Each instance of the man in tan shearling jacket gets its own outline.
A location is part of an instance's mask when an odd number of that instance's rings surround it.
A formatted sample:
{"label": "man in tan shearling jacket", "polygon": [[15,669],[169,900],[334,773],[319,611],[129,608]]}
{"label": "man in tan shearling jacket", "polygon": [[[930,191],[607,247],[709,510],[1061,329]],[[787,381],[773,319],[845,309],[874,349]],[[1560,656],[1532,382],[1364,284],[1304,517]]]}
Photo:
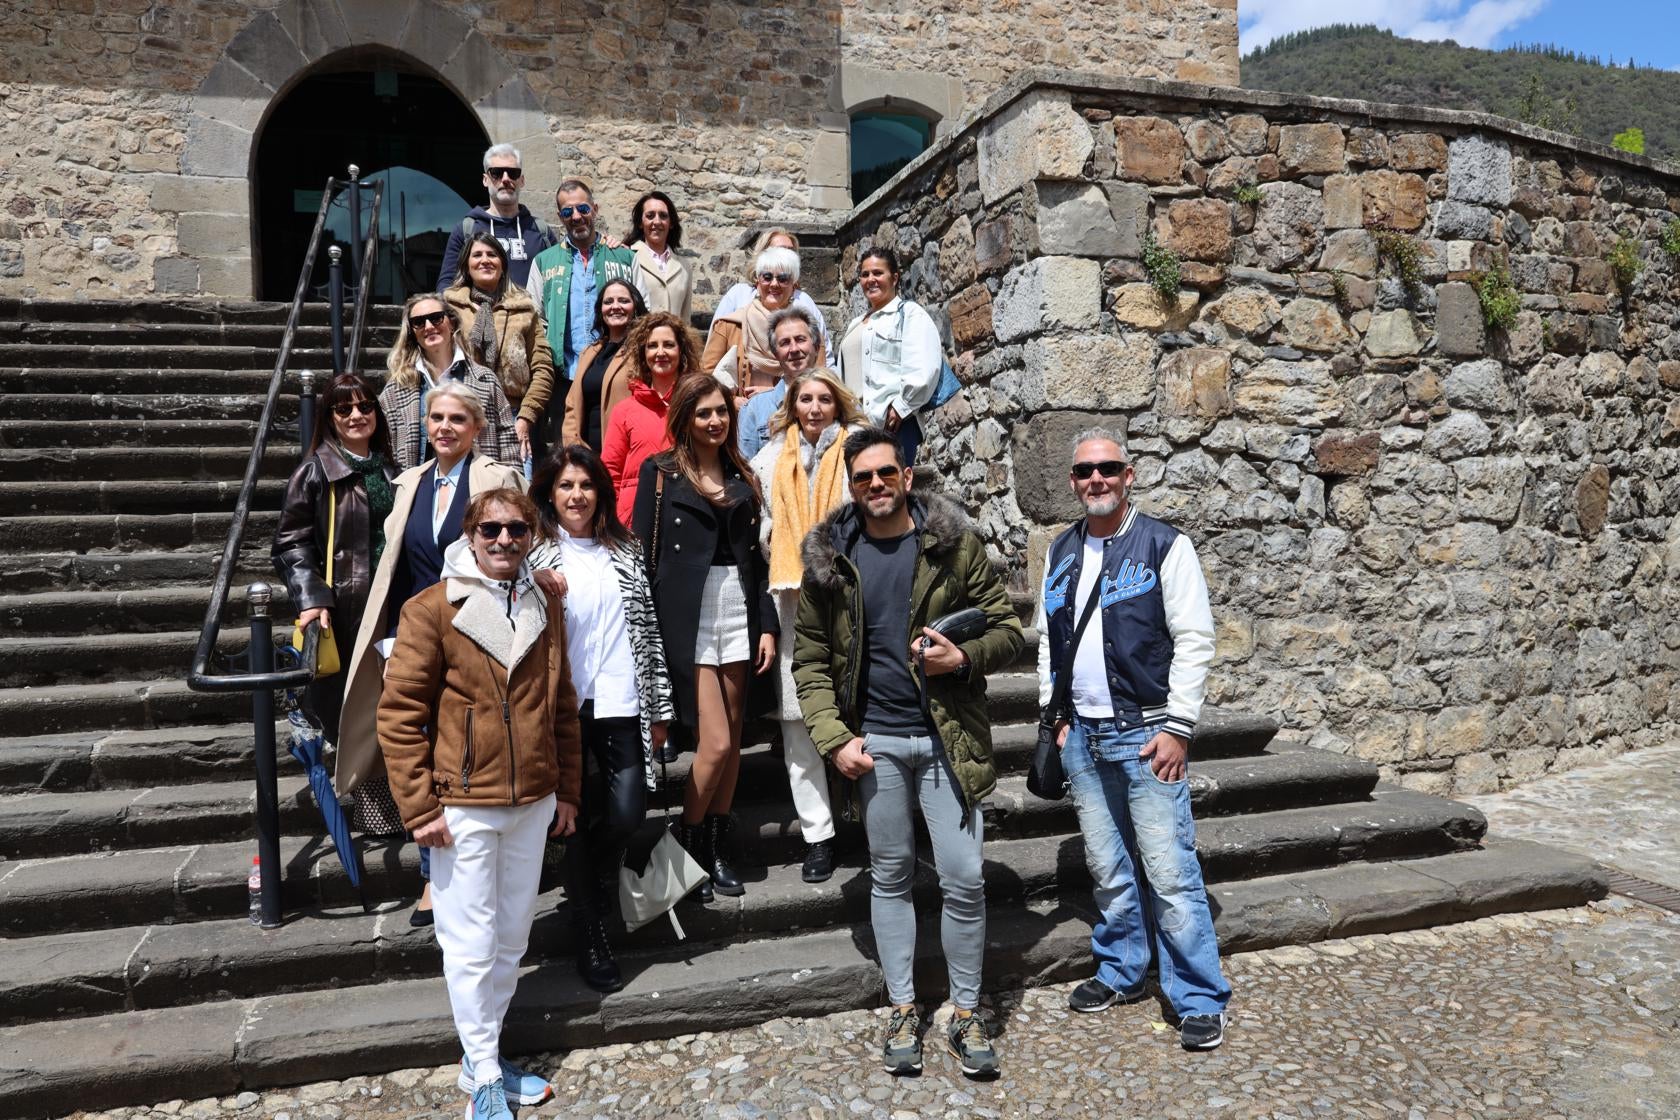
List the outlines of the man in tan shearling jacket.
{"label": "man in tan shearling jacket", "polygon": [[571,834],[581,798],[581,739],[561,607],[533,583],[524,561],[539,521],[534,503],[517,489],[494,489],[475,496],[465,513],[463,538],[448,548],[440,582],[411,600],[403,609],[378,711],[378,732],[395,800],[417,843],[431,848],[434,921],[455,1023],[465,1052],[458,1084],[472,1096],[468,1120],[511,1120],[510,1104],[540,1104],[554,1093],[547,1081],[502,1061],[498,1042],[534,917],[545,834]]}

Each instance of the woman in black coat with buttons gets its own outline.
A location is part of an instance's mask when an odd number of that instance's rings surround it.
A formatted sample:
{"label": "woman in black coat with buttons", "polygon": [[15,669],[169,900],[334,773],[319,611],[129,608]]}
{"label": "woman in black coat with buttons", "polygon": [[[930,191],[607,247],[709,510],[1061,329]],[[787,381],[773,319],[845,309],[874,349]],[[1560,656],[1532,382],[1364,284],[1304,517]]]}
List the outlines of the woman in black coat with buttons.
{"label": "woman in black coat with buttons", "polygon": [[671,447],[641,465],[632,526],[643,545],[675,697],[678,722],[693,732],[695,757],[684,792],[681,841],[711,876],[711,886],[701,888],[701,899],[710,900],[712,889],[729,896],[745,893],[731,862],[729,814],[739,774],[742,729],[751,674],[763,674],[775,666],[778,619],[768,588],[768,571],[758,544],[763,503],[753,474],[735,442],[736,415],[733,394],[712,375],[693,375],[678,382],[666,413]]}

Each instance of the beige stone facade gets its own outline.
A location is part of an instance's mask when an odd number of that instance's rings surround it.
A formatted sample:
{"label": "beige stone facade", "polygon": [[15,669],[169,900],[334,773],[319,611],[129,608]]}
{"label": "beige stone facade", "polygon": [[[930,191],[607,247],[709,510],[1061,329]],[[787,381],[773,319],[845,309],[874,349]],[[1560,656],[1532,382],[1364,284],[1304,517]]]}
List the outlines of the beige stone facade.
{"label": "beige stone facade", "polygon": [[1119,0],[1066,4],[972,0],[820,0],[814,3],[659,0],[554,5],[527,0],[293,0],[235,3],[224,0],[14,0],[0,9],[0,154],[0,294],[67,299],[184,294],[249,297],[254,289],[251,183],[257,137],[276,102],[304,76],[363,54],[390,57],[443,80],[470,108],[489,137],[521,146],[527,166],[527,202],[546,215],[553,184],[566,173],[591,179],[615,228],[635,195],[657,184],[677,197],[687,219],[704,307],[741,264],[736,248],[742,230],[764,220],[811,221],[849,208],[848,113],[882,106],[931,118],[944,133],[1014,72],[1036,64],[1072,65],[1116,74],[1236,83],[1235,0]]}

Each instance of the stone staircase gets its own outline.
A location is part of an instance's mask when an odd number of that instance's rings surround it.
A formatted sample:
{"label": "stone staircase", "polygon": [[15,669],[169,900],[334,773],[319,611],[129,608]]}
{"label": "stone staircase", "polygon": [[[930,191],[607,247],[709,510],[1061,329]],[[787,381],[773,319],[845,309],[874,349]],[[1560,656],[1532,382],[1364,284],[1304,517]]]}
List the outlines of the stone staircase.
{"label": "stone staircase", "polygon": [[[432,935],[405,922],[419,879],[413,846],[366,842],[367,896],[381,904],[364,914],[324,836],[305,781],[281,747],[280,792],[289,925],[264,933],[247,922],[245,881],[254,847],[248,697],[189,693],[184,679],[284,318],[278,305],[0,304],[0,787],[0,1116],[37,1116],[445,1062],[458,1053]],[[1271,721],[1210,710],[1198,730],[1192,786],[1201,852],[1225,951],[1460,921],[1496,912],[1575,904],[1606,892],[1594,864],[1530,844],[1484,842],[1485,821],[1473,807],[1378,784],[1373,765],[1275,740]],[[561,895],[545,896],[509,1029],[511,1047],[524,1051],[663,1036],[875,1004],[884,997],[868,928],[869,882],[856,829],[842,832],[842,867],[822,886],[799,881],[800,841],[779,759],[758,741],[744,752],[738,811],[748,890],[745,897],[680,907],[687,942],[660,921],[622,940],[626,990],[603,999],[576,980]],[[1019,665],[989,682],[1002,782],[987,807],[988,987],[999,990],[1089,973],[1090,888],[1072,805],[1036,800],[1024,789],[1037,705],[1030,644]],[[271,575],[266,558],[282,482],[297,454],[289,439],[270,450],[235,588]],[[324,317],[311,311],[294,366],[326,368]],[[934,920],[918,950],[929,997],[944,991]],[[938,906],[931,868],[924,866],[917,900],[930,915]],[[230,605],[228,648],[242,644],[244,607]],[[687,759],[669,768],[669,786],[680,789]]]}

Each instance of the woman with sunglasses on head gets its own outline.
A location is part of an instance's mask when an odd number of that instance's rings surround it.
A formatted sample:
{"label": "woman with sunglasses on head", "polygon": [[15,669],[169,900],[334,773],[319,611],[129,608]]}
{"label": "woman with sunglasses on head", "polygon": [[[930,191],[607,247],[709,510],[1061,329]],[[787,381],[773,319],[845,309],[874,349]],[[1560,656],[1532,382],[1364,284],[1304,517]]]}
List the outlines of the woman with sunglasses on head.
{"label": "woman with sunglasses on head", "polygon": [[859,258],[859,281],[869,309],[850,322],[838,346],[839,366],[847,386],[857,396],[871,422],[896,435],[905,467],[913,466],[923,435],[919,413],[931,400],[939,384],[944,358],[939,330],[925,309],[899,295],[900,266],[896,253],[889,248],[871,246]]}
{"label": "woman with sunglasses on head", "polygon": [[[741,310],[714,320],[700,364],[701,371],[718,377],[733,389],[737,397],[743,399],[780,383],[783,374],[772,344],[769,325],[772,314],[789,305],[798,289],[800,265],[797,253],[785,248],[771,247],[759,254],[755,267],[756,287],[754,296]],[[820,344],[813,365],[817,369],[827,364],[824,350]]]}
{"label": "woman with sunglasses on head", "polygon": [[392,431],[392,456],[399,469],[408,470],[430,457],[426,436],[425,395],[433,388],[453,381],[467,386],[481,401],[481,424],[474,441],[480,457],[515,465],[522,461],[513,413],[506,394],[493,372],[468,358],[459,343],[460,315],[435,293],[411,295],[404,307],[404,325],[387,358],[388,377],[378,399]]}
{"label": "woman with sunglasses on head", "polygon": [[847,431],[866,421],[855,399],[830,369],[804,371],[794,379],[770,421],[771,438],[752,459],[751,465],[765,502],[759,542],[768,562],[769,588],[775,599],[783,641],[778,658],[783,759],[807,851],[802,872],[804,882],[824,882],[832,875],[834,825],[824,765],[805,726],[792,676],[793,635],[804,571],[801,546],[808,531],[820,523],[835,506],[850,500],[843,446]]}
{"label": "woman with sunglasses on head", "polygon": [[605,426],[602,457],[616,488],[616,507],[621,521],[629,523],[635,504],[642,463],[650,456],[670,446],[667,421],[669,403],[679,381],[700,370],[696,334],[669,312],[652,312],[638,320],[624,343],[630,354],[631,394],[614,408]]}
{"label": "woman with sunglasses on head", "polygon": [[595,326],[597,340],[579,356],[578,371],[566,397],[558,447],[582,443],[601,453],[608,419],[616,406],[631,395],[631,352],[623,345],[634,323],[648,311],[640,290],[627,280],[618,279],[605,282],[596,301]]}
{"label": "woman with sunglasses on head", "polygon": [[636,256],[637,284],[646,294],[649,310],[670,311],[685,323],[692,323],[692,276],[677,252],[682,240],[682,224],[674,202],[663,191],[653,190],[639,198],[632,209],[632,227],[625,239]]}
{"label": "woman with sunglasses on head", "polygon": [[[797,236],[786,228],[776,227],[761,232],[755,240],[748,257],[749,267],[746,280],[732,285],[720,299],[713,313],[714,320],[733,315],[750,303],[757,293],[757,263],[759,255],[768,248],[785,248],[797,254],[800,248]],[[817,327],[820,342],[825,351],[831,350],[825,319],[808,293],[801,289],[796,291],[789,306],[800,306],[810,313]]]}
{"label": "woman with sunglasses on head", "polygon": [[508,255],[500,240],[487,232],[471,236],[461,253],[455,284],[443,293],[448,306],[458,314],[460,340],[469,359],[494,372],[516,417],[515,428],[520,454],[526,460],[541,455],[546,442],[540,423],[550,403],[554,388],[553,361],[545,327],[536,306],[524,288],[510,283]]}
{"label": "woman with sunglasses on head", "polygon": [[[384,523],[393,506],[394,468],[389,457],[390,435],[372,383],[358,373],[340,373],[320,389],[308,454],[290,476],[272,550],[273,567],[285,582],[300,626],[319,621],[322,634],[347,648],[358,631],[372,577],[385,546]],[[328,742],[337,743],[345,677],[337,675],[313,681],[304,692],[301,706]]]}
{"label": "woman with sunglasses on head", "polygon": [[765,563],[759,545],[762,497],[749,465],[742,459],[734,438],[735,398],[718,379],[699,373],[677,382],[666,419],[671,448],[646,460],[640,468],[632,525],[644,547],[679,721],[693,735],[695,756],[684,791],[681,841],[712,878],[699,896],[740,895],[745,891],[733,866],[730,813],[739,773],[741,740],[751,674],[766,674],[775,663],[779,622],[768,589]]}
{"label": "woman with sunglasses on head", "polygon": [[[462,537],[463,516],[472,495],[502,487],[525,488],[522,473],[474,450],[486,420],[482,399],[462,382],[446,380],[425,394],[426,442],[435,456],[398,474],[390,513],[383,524],[387,545],[377,565],[347,670],[340,742],[335,767],[335,785],[340,796],[357,792],[356,823],[374,835],[401,833],[401,819],[388,786],[376,734],[376,718],[386,660],[390,655],[404,604],[440,580],[447,548]],[[411,923],[430,924],[429,893],[423,896]],[[428,851],[422,848],[422,875],[428,871]]]}
{"label": "woman with sunglasses on head", "polygon": [[533,476],[532,493],[542,516],[541,533],[527,560],[534,572],[553,571],[562,574],[570,671],[577,697],[585,756],[594,761],[594,777],[586,780],[577,832],[565,849],[566,884],[572,910],[578,972],[591,987],[604,993],[619,990],[624,983],[609,943],[605,921],[611,913],[626,847],[644,817],[647,791],[654,788],[653,754],[664,745],[668,723],[674,716],[671,684],[642,553],[616,513],[612,483],[598,456],[586,446],[574,444],[556,449]]}

